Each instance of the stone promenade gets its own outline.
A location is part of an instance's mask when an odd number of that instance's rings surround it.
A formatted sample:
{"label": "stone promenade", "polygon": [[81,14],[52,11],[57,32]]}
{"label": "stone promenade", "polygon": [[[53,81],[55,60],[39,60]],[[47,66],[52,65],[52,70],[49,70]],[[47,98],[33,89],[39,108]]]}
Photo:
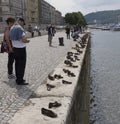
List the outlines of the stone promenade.
{"label": "stone promenade", "polygon": [[[8,80],[7,75],[7,55],[6,53],[2,54],[0,54],[0,124],[7,124],[8,120],[10,120],[13,115],[21,108],[25,105],[25,102],[37,88],[38,86],[42,84],[48,75],[64,58],[67,52],[75,45],[75,41],[73,41],[72,37],[70,40],[66,39],[66,37],[65,32],[58,32],[60,33],[56,33],[55,37],[53,38],[53,42],[52,47],[49,47],[49,44],[47,40],[47,35],[42,36],[33,38],[30,39],[30,43],[28,44],[27,45],[27,61],[25,77],[26,81],[30,84],[27,86],[20,86],[16,85],[15,80]],[[59,46],[59,43],[58,38],[60,37],[64,37],[64,46]]]}

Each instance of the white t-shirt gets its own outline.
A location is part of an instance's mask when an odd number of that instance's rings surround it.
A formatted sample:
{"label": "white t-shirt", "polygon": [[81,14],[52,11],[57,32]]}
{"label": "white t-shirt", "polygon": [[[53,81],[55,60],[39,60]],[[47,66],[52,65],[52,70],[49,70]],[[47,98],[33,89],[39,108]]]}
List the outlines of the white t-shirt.
{"label": "white t-shirt", "polygon": [[[12,46],[15,48],[22,48],[26,47],[26,43],[23,42],[22,39],[18,41],[12,41]],[[25,36],[25,33],[23,32],[22,36]]]}

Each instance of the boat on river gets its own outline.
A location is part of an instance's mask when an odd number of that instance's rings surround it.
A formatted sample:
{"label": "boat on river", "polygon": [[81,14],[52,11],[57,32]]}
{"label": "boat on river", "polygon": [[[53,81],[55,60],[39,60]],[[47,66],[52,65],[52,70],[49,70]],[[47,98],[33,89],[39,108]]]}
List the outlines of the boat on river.
{"label": "boat on river", "polygon": [[120,24],[116,24],[113,28],[112,26],[112,30],[115,31],[120,31]]}

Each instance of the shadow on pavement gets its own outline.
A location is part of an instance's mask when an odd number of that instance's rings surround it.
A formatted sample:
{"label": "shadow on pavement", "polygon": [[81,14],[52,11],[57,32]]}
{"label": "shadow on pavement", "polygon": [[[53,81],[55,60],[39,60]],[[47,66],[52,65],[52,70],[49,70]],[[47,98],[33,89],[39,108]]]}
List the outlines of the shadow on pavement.
{"label": "shadow on pavement", "polygon": [[16,80],[11,79],[7,81],[4,81],[2,82],[8,85],[9,85],[10,88],[12,88],[16,89],[16,97],[18,94],[18,98],[19,97],[26,99],[32,94],[32,91],[29,87],[29,85],[25,86],[27,85],[17,85],[15,81]]}

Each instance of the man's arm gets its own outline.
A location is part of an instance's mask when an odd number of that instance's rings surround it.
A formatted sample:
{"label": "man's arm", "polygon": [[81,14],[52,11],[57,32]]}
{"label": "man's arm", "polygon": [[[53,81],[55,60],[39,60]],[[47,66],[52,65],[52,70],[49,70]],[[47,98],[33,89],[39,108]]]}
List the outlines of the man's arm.
{"label": "man's arm", "polygon": [[22,40],[24,43],[29,43],[30,41],[30,39],[29,41],[25,35],[24,37],[23,35]]}
{"label": "man's arm", "polygon": [[22,37],[22,42],[27,43],[31,42],[29,41],[31,40],[28,40],[24,31],[23,30]]}

